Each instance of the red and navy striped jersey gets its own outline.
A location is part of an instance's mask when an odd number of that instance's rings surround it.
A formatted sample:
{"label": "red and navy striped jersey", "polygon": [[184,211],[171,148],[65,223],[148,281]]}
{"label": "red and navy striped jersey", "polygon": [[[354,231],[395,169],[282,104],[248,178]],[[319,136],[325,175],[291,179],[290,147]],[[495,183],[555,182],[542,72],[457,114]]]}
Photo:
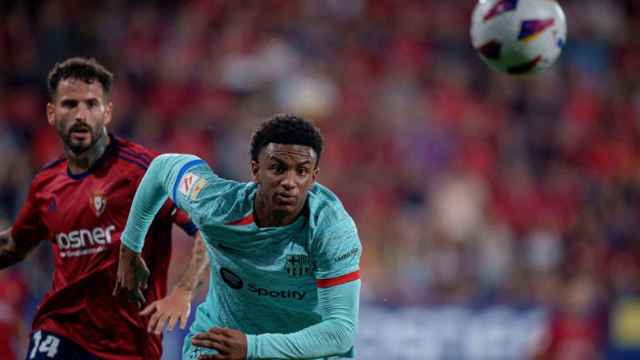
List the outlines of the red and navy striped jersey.
{"label": "red and navy striped jersey", "polygon": [[[67,162],[63,157],[43,167],[32,181],[27,200],[12,228],[12,235],[16,242],[25,245],[47,240],[52,244],[55,263],[52,287],[39,306],[32,325],[32,331],[45,330],[68,338],[99,358],[112,360],[159,359],[161,355],[161,338],[146,332],[147,320],[138,315],[139,309],[124,298],[111,296],[115,283],[120,244],[120,236],[125,226],[132,201],[138,185],[151,161],[158,154],[138,145],[110,135],[111,141],[102,157],[85,173],[73,175],[68,171]],[[156,217],[146,239],[147,245],[142,254],[151,272],[149,286],[144,295],[148,303],[165,296],[168,270],[171,253],[171,229],[174,222],[192,236],[197,230],[186,215],[168,200]]]}

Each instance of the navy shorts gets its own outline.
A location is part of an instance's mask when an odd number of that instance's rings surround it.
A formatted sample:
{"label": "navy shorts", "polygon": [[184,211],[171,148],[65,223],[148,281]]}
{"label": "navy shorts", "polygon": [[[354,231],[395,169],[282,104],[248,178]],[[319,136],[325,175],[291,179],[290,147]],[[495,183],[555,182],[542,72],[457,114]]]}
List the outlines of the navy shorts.
{"label": "navy shorts", "polygon": [[78,345],[68,339],[49,332],[38,330],[31,334],[26,359],[27,360],[97,360],[97,358],[83,349]]}

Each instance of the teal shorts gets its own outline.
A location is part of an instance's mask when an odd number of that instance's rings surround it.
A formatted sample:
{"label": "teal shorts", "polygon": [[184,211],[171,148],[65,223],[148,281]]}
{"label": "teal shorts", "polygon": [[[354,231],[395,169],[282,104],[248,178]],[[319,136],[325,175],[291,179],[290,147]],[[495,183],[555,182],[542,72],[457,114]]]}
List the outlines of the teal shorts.
{"label": "teal shorts", "polygon": [[189,334],[185,336],[182,352],[183,353],[182,360],[198,360],[199,356],[204,355],[214,355],[219,353],[214,349],[207,348],[196,346],[191,343],[192,338],[194,335],[193,333],[189,333]]}

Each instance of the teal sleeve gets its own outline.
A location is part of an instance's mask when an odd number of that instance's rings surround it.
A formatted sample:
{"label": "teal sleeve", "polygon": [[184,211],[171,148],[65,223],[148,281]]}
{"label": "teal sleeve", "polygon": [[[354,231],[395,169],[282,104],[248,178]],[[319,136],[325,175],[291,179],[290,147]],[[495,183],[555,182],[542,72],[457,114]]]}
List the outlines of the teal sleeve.
{"label": "teal sleeve", "polygon": [[316,324],[294,333],[286,334],[271,334],[247,335],[247,360],[268,359],[311,359],[348,353],[351,349],[356,336],[359,306],[359,296],[361,284],[361,280],[355,280],[347,283],[327,288],[318,288],[318,307],[322,317],[322,321]]}
{"label": "teal sleeve", "polygon": [[326,279],[330,279],[345,275],[359,270],[359,265],[362,252],[362,247],[355,223],[350,217],[346,217],[338,221],[333,222],[325,226],[318,230],[317,237],[312,246],[311,245],[314,265],[314,274],[317,280]]}
{"label": "teal sleeve", "polygon": [[142,251],[146,234],[155,216],[171,193],[173,199],[177,188],[176,180],[179,180],[184,172],[189,168],[205,162],[193,155],[164,154],[157,157],[152,161],[136,191],[128,217],[126,226],[121,236],[122,243],[130,249],[138,253]]}

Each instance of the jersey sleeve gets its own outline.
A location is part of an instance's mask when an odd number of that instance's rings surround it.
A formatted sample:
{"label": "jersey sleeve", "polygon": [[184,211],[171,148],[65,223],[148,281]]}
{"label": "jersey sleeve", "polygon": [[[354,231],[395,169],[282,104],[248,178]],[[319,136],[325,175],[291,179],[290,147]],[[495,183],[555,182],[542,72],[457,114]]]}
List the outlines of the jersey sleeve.
{"label": "jersey sleeve", "polygon": [[191,218],[196,227],[201,228],[204,221],[215,221],[215,217],[210,216],[224,203],[224,198],[217,196],[227,188],[230,182],[215,175],[204,161],[193,155],[171,154],[165,154],[157,157],[152,161],[136,191],[127,222],[121,238],[125,246],[137,252],[142,250],[144,243],[144,238],[153,219],[160,209],[168,197]]}
{"label": "jersey sleeve", "polygon": [[49,230],[42,220],[43,218],[38,209],[36,196],[35,195],[37,191],[34,185],[32,184],[26,201],[19,213],[16,220],[13,225],[11,231],[11,235],[15,242],[17,247],[31,248],[41,241],[47,239],[49,235]]}
{"label": "jersey sleeve", "polygon": [[349,216],[331,225],[326,228],[320,229],[314,242],[314,249],[312,253],[312,257],[314,266],[314,273],[318,288],[326,288],[338,285],[359,279],[359,264],[362,251],[362,247],[359,238],[355,224]]}
{"label": "jersey sleeve", "polygon": [[[157,214],[157,218],[167,222],[171,222],[181,228],[184,232],[190,236],[195,236],[198,230],[198,229],[191,220],[186,212],[180,209],[168,198]],[[143,148],[144,154],[141,156],[153,159],[159,156],[160,154]],[[143,176],[138,176],[134,181],[136,189],[142,180]],[[148,169],[149,164],[144,168]]]}
{"label": "jersey sleeve", "polygon": [[174,182],[171,186],[171,190],[170,197],[179,208],[185,210],[196,225],[200,227],[204,224],[220,224],[225,222],[226,216],[232,209],[235,202],[238,198],[233,190],[236,189],[237,182],[219,177],[204,161],[196,163],[188,163],[182,167],[175,178]]}

